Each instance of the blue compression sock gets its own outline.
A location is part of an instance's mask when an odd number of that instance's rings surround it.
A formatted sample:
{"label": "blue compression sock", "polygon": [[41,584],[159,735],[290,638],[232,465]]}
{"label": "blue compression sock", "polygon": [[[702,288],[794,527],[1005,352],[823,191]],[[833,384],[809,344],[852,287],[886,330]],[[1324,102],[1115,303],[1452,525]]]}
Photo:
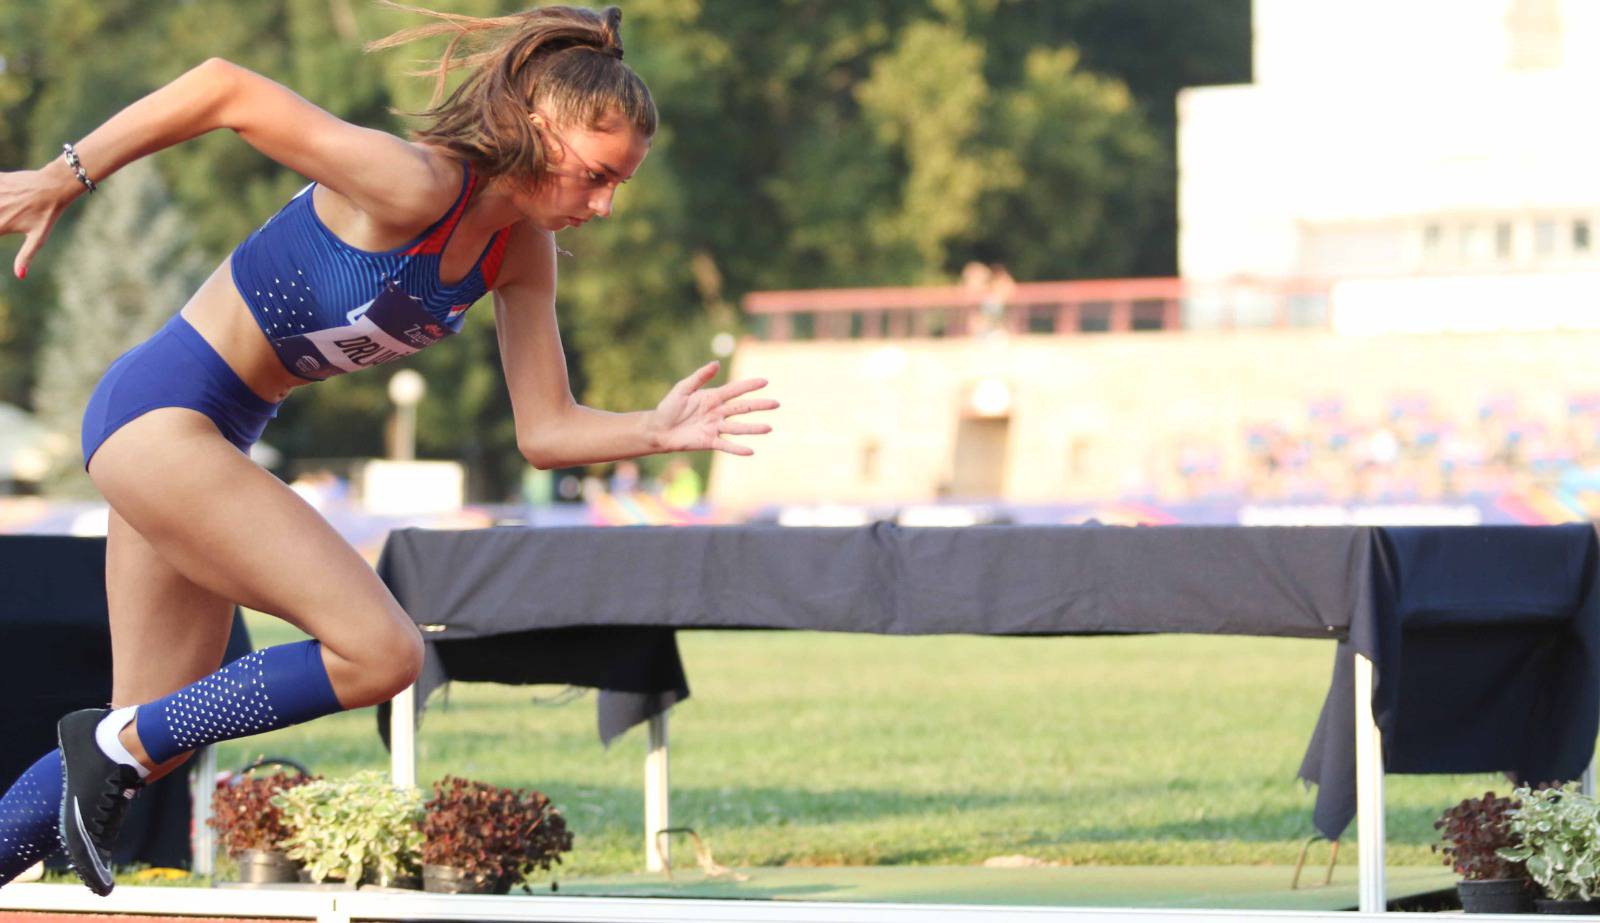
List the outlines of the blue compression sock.
{"label": "blue compression sock", "polygon": [[158,764],[199,747],[216,742],[248,736],[296,724],[344,710],[335,695],[321,657],[321,644],[311,640],[258,650],[227,665],[220,670],[164,698],[138,707],[135,720],[138,737],[152,761]]}
{"label": "blue compression sock", "polygon": [[56,852],[60,846],[57,829],[62,790],[62,770],[59,750],[52,750],[23,773],[0,800],[0,885],[4,885],[31,866]]}

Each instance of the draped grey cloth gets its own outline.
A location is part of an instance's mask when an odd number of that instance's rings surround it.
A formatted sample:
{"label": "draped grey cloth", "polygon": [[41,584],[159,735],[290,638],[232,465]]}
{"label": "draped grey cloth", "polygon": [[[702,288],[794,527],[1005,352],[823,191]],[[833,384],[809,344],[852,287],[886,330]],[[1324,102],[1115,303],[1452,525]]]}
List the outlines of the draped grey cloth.
{"label": "draped grey cloth", "polygon": [[[1349,658],[1363,652],[1379,667],[1374,705],[1392,772],[1453,772],[1503,768],[1533,779],[1573,777],[1588,763],[1600,710],[1600,681],[1596,681],[1595,531],[1586,526],[1535,528],[966,527],[909,529],[882,523],[858,528],[730,527],[405,530],[390,535],[378,571],[429,641],[429,668],[418,699],[449,678],[572,683],[600,688],[601,739],[607,740],[689,695],[671,632],[686,628],[758,628],[902,634],[1059,635],[1186,633],[1328,638],[1340,641],[1334,680],[1300,772],[1319,787],[1315,821],[1320,831],[1337,838],[1354,814],[1354,730]],[[1488,707],[1461,708],[1462,702],[1492,702],[1497,720],[1478,730],[1462,730]]]}

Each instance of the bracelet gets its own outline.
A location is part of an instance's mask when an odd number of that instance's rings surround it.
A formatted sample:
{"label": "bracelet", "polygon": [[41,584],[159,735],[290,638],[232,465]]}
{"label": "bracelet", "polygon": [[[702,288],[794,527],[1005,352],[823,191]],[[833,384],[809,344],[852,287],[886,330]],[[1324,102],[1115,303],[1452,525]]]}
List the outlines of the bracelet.
{"label": "bracelet", "polygon": [[87,174],[81,164],[76,152],[71,143],[63,143],[64,156],[68,165],[73,171],[80,183],[84,185],[91,194],[96,191],[97,185]]}

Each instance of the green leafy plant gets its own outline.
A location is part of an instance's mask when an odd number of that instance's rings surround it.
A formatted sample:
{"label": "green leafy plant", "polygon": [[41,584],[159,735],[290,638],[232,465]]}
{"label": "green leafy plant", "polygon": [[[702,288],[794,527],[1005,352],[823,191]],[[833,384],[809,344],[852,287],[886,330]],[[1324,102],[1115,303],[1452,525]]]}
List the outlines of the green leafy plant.
{"label": "green leafy plant", "polygon": [[1447,863],[1465,880],[1476,881],[1499,879],[1525,879],[1530,876],[1523,862],[1506,859],[1499,850],[1514,848],[1522,842],[1512,833],[1510,825],[1511,812],[1521,804],[1513,798],[1498,797],[1492,792],[1486,792],[1482,798],[1468,798],[1444,812],[1433,825],[1439,832],[1444,845],[1435,845],[1434,849],[1443,853]]}
{"label": "green leafy plant", "polygon": [[248,850],[279,850],[291,832],[284,823],[282,811],[273,800],[278,794],[314,780],[306,776],[277,773],[257,776],[245,773],[217,786],[212,799],[213,814],[207,823],[218,831],[220,844],[231,857]]}
{"label": "green leafy plant", "polygon": [[424,838],[421,854],[425,864],[458,868],[469,877],[489,882],[495,891],[503,893],[535,870],[548,870],[574,843],[563,817],[546,796],[535,791],[515,790],[448,776],[434,784],[434,797],[427,802],[422,826]]}
{"label": "green leafy plant", "polygon": [[1512,797],[1521,803],[1508,811],[1508,826],[1512,835],[1520,841],[1518,845],[1498,850],[1501,858],[1525,864],[1530,876],[1550,898],[1560,900],[1588,900],[1600,895],[1600,857],[1595,853],[1600,846],[1600,804],[1581,793],[1574,782],[1563,786],[1536,789],[1524,786],[1515,790]]}
{"label": "green leafy plant", "polygon": [[320,780],[280,792],[272,801],[282,810],[285,824],[291,832],[284,842],[290,858],[301,861],[312,881],[339,879],[355,884],[363,880],[385,882],[416,874],[421,843],[422,798],[419,790],[393,786],[381,771],[364,771],[341,781]]}

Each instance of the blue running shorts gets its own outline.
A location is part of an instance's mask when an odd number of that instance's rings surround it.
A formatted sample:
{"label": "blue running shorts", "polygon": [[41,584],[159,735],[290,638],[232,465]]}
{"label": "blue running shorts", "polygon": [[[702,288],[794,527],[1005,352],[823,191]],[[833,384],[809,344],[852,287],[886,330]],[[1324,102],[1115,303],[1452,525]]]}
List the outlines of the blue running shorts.
{"label": "blue running shorts", "polygon": [[83,421],[81,438],[85,468],[100,445],[120,427],[149,411],[164,407],[181,407],[195,410],[209,417],[228,441],[245,453],[258,440],[268,421],[276,415],[279,405],[255,395],[197,331],[178,313],[149,339],[120,356],[105,373],[88,402]]}

